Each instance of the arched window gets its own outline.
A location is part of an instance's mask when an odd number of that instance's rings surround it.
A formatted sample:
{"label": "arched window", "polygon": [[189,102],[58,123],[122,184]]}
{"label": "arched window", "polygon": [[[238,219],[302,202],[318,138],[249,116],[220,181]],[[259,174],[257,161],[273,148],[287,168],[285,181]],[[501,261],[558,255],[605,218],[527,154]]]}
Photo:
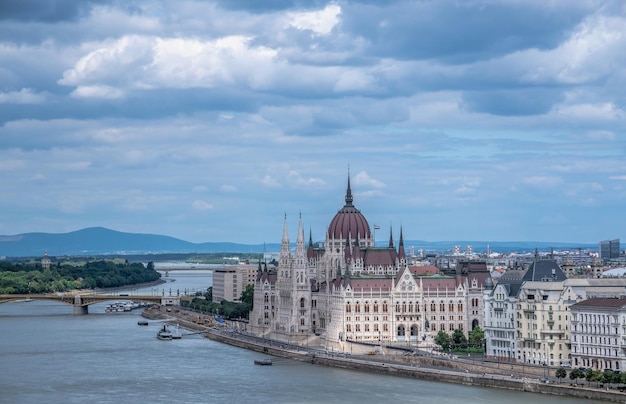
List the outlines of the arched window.
{"label": "arched window", "polygon": [[383,312],[386,313],[388,312],[388,305],[386,301],[384,301],[383,304]]}
{"label": "arched window", "polygon": [[401,325],[397,327],[397,334],[399,337],[403,337],[405,334],[405,329],[404,325]]}
{"label": "arched window", "polygon": [[302,298],[300,300],[300,308],[305,308],[305,300],[306,299]]}
{"label": "arched window", "polygon": [[369,313],[370,311],[370,306],[368,301],[366,301],[364,305],[364,309],[365,313]]}
{"label": "arched window", "polygon": [[355,305],[355,312],[359,313],[360,311],[360,303],[357,301]]}
{"label": "arched window", "polygon": [[378,313],[378,303],[379,302],[375,301],[373,307],[373,309],[374,313]]}
{"label": "arched window", "polygon": [[349,302],[347,303],[346,304],[346,312],[349,313],[351,312],[351,306]]}

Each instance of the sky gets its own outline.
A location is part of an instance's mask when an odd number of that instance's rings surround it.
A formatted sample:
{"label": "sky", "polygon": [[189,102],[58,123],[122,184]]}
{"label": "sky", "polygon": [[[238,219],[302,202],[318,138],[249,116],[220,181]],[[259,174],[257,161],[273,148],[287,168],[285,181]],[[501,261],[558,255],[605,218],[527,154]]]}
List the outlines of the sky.
{"label": "sky", "polygon": [[543,241],[589,243],[626,236],[626,2],[619,0],[439,0],[435,1],[199,0],[22,0],[14,2],[0,1],[0,235],[34,232],[63,233],[97,225],[124,232],[162,234],[194,242],[228,241],[246,243],[280,242],[285,214],[291,238],[295,241],[300,214],[307,237],[323,241],[328,224],[343,204],[349,175],[355,203],[372,226],[378,224],[377,241],[398,237],[401,226],[405,240]]}

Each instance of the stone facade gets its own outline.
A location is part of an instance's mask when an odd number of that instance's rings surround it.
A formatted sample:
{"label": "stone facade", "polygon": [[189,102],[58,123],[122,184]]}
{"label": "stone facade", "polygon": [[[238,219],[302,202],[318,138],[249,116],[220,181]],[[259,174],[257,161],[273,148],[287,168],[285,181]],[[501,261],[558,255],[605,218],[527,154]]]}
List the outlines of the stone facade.
{"label": "stone facade", "polygon": [[467,333],[483,322],[483,290],[489,274],[485,264],[460,266],[454,274],[443,275],[434,266],[427,272],[424,267],[410,266],[406,256],[401,228],[397,249],[391,231],[388,246],[374,246],[373,234],[365,217],[354,207],[349,179],[344,206],[337,212],[327,229],[325,242],[313,245],[311,235],[306,246],[301,216],[298,225],[295,250],[291,252],[286,217],[284,221],[280,258],[277,267],[266,266],[258,274],[255,285],[254,309],[250,316],[250,330],[260,335],[287,341],[305,341],[311,335],[320,335],[325,345],[342,349],[347,341],[394,344],[429,345],[438,331],[444,331],[450,334],[457,328]]}

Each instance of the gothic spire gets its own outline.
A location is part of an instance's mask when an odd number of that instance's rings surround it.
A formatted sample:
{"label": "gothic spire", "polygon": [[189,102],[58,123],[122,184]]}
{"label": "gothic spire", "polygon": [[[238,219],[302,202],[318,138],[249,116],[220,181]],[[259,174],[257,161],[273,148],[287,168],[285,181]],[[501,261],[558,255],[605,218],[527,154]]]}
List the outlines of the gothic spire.
{"label": "gothic spire", "polygon": [[353,198],[350,185],[350,177],[348,172],[348,176],[347,189],[345,199],[346,206],[353,206]]}

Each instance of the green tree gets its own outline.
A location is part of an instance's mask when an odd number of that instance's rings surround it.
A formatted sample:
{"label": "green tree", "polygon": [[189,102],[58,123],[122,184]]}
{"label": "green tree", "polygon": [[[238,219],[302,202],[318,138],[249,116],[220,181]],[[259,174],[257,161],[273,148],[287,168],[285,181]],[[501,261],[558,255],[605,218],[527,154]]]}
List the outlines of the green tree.
{"label": "green tree", "polygon": [[484,331],[479,327],[481,326],[477,326],[470,332],[469,337],[469,342],[472,347],[477,348],[483,349],[484,345],[485,336]]}
{"label": "green tree", "polygon": [[567,374],[566,370],[562,367],[558,367],[555,372],[555,376],[559,379],[559,384],[561,381],[561,379],[565,378]]}
{"label": "green tree", "polygon": [[459,329],[455,329],[452,336],[452,341],[454,345],[455,348],[465,348],[467,345],[467,339],[463,331]]}
{"label": "green tree", "polygon": [[606,369],[601,373],[601,377],[600,378],[602,383],[612,383],[614,379],[614,373],[612,370]]}
{"label": "green tree", "polygon": [[249,304],[251,308],[253,307],[254,293],[254,285],[247,285],[245,289],[242,293],[240,299],[241,302],[245,304]]}
{"label": "green tree", "polygon": [[569,376],[570,379],[572,380],[576,380],[576,383],[578,383],[578,379],[581,378],[585,377],[585,373],[581,370],[577,368],[571,370]]}
{"label": "green tree", "polygon": [[451,345],[451,339],[449,335],[443,331],[439,331],[437,335],[435,337],[434,342],[441,347],[442,351],[447,351],[450,349]]}

